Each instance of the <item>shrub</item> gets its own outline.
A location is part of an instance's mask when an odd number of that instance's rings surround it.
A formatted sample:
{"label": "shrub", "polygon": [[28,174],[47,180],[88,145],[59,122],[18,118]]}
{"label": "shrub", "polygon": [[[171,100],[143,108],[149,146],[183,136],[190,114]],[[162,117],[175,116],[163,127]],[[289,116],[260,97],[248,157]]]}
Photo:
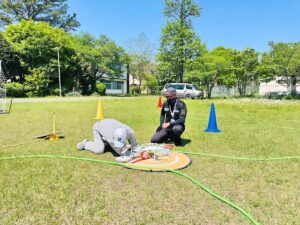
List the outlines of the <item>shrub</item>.
{"label": "shrub", "polygon": [[20,97],[25,97],[26,95],[27,90],[26,89],[24,85],[20,83],[14,82],[9,83],[5,84],[6,88],[7,96]]}
{"label": "shrub", "polygon": [[100,96],[98,92],[92,92],[94,93],[90,94],[90,96],[99,97]]}
{"label": "shrub", "polygon": [[130,85],[129,89],[131,94],[139,94],[139,90],[138,86],[134,85]]}
{"label": "shrub", "polygon": [[59,88],[50,88],[49,90],[49,94],[52,96],[59,96],[60,92]]}
{"label": "shrub", "polygon": [[292,96],[294,95],[288,95],[283,98],[286,100],[296,100],[300,99],[300,95],[299,95],[295,94],[297,95]]}
{"label": "shrub", "polygon": [[40,69],[33,69],[29,72],[31,72],[31,74],[26,76],[26,87],[28,87],[29,91],[27,94],[29,97],[38,96],[38,97],[47,95],[49,79],[46,75],[46,73],[44,69],[42,68],[38,68]]}
{"label": "shrub", "polygon": [[[56,87],[57,85],[56,86],[52,86],[48,88],[49,95],[52,96],[58,96],[60,95],[60,91],[58,87]],[[67,94],[65,93],[68,93],[69,90],[64,87],[62,87],[61,90],[63,96]]]}
{"label": "shrub", "polygon": [[73,97],[78,97],[82,96],[80,92],[74,91],[72,91],[68,93],[64,96]]}
{"label": "shrub", "polygon": [[105,95],[106,90],[106,86],[104,84],[100,83],[96,83],[96,90],[101,96]]}

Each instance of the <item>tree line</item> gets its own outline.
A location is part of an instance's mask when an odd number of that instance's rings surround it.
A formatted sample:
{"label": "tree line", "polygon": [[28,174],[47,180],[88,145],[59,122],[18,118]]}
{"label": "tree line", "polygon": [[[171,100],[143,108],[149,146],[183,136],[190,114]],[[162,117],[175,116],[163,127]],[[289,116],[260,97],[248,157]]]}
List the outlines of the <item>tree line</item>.
{"label": "tree line", "polygon": [[233,86],[238,88],[239,94],[242,96],[246,94],[246,87],[251,83],[259,84],[261,82],[268,82],[277,79],[281,84],[285,86],[290,94],[296,95],[296,85],[300,80],[300,42],[294,43],[279,43],[269,42],[270,51],[261,53],[257,52],[252,48],[246,48],[243,50],[239,50],[228,48],[221,46],[208,51],[206,44],[202,43],[200,37],[194,30],[192,24],[192,18],[201,16],[201,7],[192,0],[165,0],[165,5],[164,14],[168,19],[166,26],[162,29],[159,53],[157,56],[158,64],[158,73],[159,81],[163,83],[172,81],[183,82],[193,82],[205,86],[209,98],[215,85]]}
{"label": "tree line", "polygon": [[201,7],[192,0],[165,0],[164,14],[167,19],[166,25],[162,28],[159,51],[155,56],[153,52],[153,46],[143,33],[128,42],[125,50],[108,37],[103,35],[96,37],[88,33],[75,34],[71,32],[80,25],[76,18],[76,14],[68,15],[66,0],[25,0],[15,1],[3,0],[0,4],[0,24],[4,28],[0,34],[0,60],[2,60],[4,73],[12,82],[7,84],[18,95],[37,96],[58,95],[58,59],[60,60],[61,78],[63,93],[76,92],[86,95],[96,92],[96,83],[104,74],[113,79],[129,73],[137,80],[136,91],[140,93],[142,88],[142,84],[152,90],[159,90],[166,82],[190,82],[205,87],[209,98],[215,85],[233,86],[237,88],[241,96],[246,95],[246,87],[251,83],[257,84],[277,79],[292,95],[296,94],[296,85],[299,80],[300,66],[300,42],[294,43],[269,43],[270,48],[268,52],[259,53],[252,48],[241,50],[226,48],[222,46],[209,50],[194,30],[192,22],[193,18],[201,16]]}

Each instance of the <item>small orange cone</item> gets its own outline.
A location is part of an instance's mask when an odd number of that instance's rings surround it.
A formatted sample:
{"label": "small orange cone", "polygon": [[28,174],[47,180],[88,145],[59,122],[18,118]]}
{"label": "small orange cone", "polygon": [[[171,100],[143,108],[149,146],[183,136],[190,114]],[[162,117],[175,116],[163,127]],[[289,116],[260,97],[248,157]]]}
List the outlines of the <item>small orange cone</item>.
{"label": "small orange cone", "polygon": [[158,102],[158,108],[162,108],[162,102],[161,97],[160,95]]}
{"label": "small orange cone", "polygon": [[102,108],[102,104],[101,99],[100,97],[98,101],[97,112],[96,117],[93,119],[100,120],[104,119],[103,111]]}

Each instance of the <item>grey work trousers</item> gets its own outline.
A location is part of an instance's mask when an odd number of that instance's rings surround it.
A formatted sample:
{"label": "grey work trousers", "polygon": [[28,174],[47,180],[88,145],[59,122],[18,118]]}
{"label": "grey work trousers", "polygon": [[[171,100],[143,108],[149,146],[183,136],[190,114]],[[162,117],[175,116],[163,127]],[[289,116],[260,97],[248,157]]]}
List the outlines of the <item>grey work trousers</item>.
{"label": "grey work trousers", "polygon": [[[87,140],[85,143],[85,145],[84,149],[92,152],[96,154],[100,154],[104,153],[106,147],[113,150],[119,155],[129,154],[130,153],[126,153],[126,149],[115,147],[113,144],[103,140],[99,132],[100,131],[98,131],[94,129],[93,132],[94,137],[94,141]],[[128,132],[127,134],[127,138],[132,141],[131,146],[133,148],[137,146],[137,144],[134,133]]]}
{"label": "grey work trousers", "polygon": [[97,130],[93,130],[94,140],[95,141],[90,141],[88,140],[85,144],[85,150],[88,150],[96,154],[100,154],[104,153],[105,149],[105,145],[101,137],[99,132]]}
{"label": "grey work trousers", "polygon": [[157,128],[156,132],[152,138],[151,141],[153,143],[162,143],[166,141],[170,138],[171,140],[175,142],[175,144],[180,143],[180,137],[183,132],[184,132],[185,128],[185,126],[180,124],[176,125],[174,125],[168,128],[164,129],[161,126]]}

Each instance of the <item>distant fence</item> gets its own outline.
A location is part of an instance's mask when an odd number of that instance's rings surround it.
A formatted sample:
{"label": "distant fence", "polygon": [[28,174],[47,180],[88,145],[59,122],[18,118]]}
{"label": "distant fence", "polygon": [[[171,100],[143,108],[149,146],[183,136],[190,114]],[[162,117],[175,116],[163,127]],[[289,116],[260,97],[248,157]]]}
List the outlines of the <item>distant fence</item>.
{"label": "distant fence", "polygon": [[[246,88],[246,95],[250,95],[253,94],[263,96],[285,96],[289,94],[286,87],[276,84],[269,84],[267,85],[263,83],[259,85],[248,85]],[[211,97],[221,97],[238,96],[240,95],[237,87],[217,86],[215,86],[212,91]],[[296,89],[296,93],[300,93],[299,90],[299,86],[297,86]]]}
{"label": "distant fence", "polygon": [[[234,96],[238,96],[240,95],[237,87],[220,86],[217,86],[213,87],[211,95],[213,97],[221,97]],[[246,87],[246,95],[254,94],[258,94],[259,92],[259,86],[255,85],[250,85]]]}
{"label": "distant fence", "polygon": [[6,110],[6,89],[0,82],[0,112],[5,112]]}

